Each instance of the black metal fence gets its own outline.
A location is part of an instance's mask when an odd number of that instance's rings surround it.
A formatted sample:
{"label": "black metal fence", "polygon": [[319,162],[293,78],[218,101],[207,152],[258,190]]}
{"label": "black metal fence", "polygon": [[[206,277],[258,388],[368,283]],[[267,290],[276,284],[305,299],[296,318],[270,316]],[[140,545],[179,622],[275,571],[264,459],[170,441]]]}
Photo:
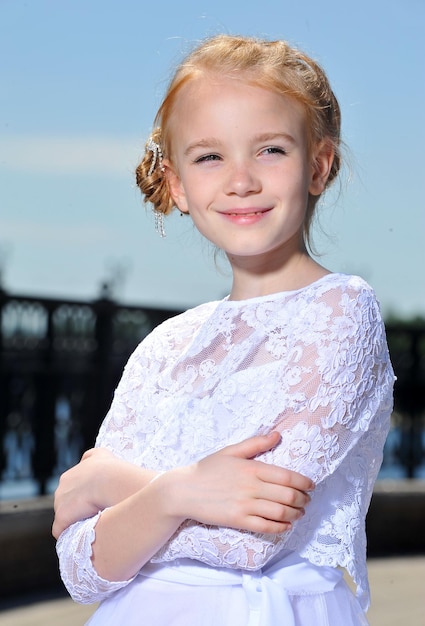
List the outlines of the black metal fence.
{"label": "black metal fence", "polygon": [[[99,426],[107,410],[124,365],[137,343],[157,325],[179,311],[120,305],[106,297],[92,302],[69,301],[11,295],[0,290],[0,499],[18,496],[23,485],[41,495],[52,490],[60,473],[78,461],[83,450],[92,446]],[[388,439],[382,471],[383,476],[404,477],[425,476],[425,324],[413,326],[391,324],[386,326],[392,359],[398,377],[395,400],[394,425]]]}
{"label": "black metal fence", "polygon": [[99,426],[107,410],[124,365],[137,343],[157,325],[178,311],[118,305],[106,297],[92,302],[68,301],[10,295],[0,291],[0,485],[3,489],[3,498],[6,486],[18,493],[20,484],[36,483],[38,492],[42,494],[49,490],[49,482],[79,459],[83,450],[92,446]]}
{"label": "black metal fence", "polygon": [[387,442],[381,476],[416,478],[425,478],[425,320],[419,320],[410,322],[386,323],[386,329],[388,342],[391,358],[397,379],[395,386],[394,409],[392,420],[392,427]]}

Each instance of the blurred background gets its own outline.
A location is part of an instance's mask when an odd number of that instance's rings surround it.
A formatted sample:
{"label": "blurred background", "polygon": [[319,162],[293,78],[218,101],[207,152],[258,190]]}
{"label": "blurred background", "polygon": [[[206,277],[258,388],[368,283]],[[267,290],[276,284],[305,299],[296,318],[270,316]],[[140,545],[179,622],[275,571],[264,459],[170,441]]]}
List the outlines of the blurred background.
{"label": "blurred background", "polygon": [[156,110],[175,64],[200,39],[220,32],[286,39],[310,53],[325,67],[343,110],[343,137],[348,147],[349,177],[337,193],[325,200],[315,240],[323,262],[331,269],[361,274],[375,287],[385,314],[408,319],[425,313],[424,268],[423,147],[425,142],[423,0],[364,0],[328,3],[326,8],[314,0],[265,0],[261,3],[191,0],[184,2],[141,2],[137,0],[36,0],[0,0],[0,167],[0,245],[3,287],[13,292],[80,299],[97,297],[101,282],[112,281],[118,300],[180,309],[225,295],[229,283],[225,265],[218,273],[208,249],[188,221],[176,215],[167,226],[167,240],[161,241],[154,231],[150,210],[144,209],[132,175],[151,129]]}
{"label": "blurred background", "polygon": [[[392,359],[398,377],[395,410],[380,477],[380,494],[416,494],[425,477],[425,280],[423,153],[425,143],[424,0],[359,0],[355,3],[273,0],[256,3],[223,1],[152,2],[99,0],[0,0],[0,506],[5,518],[9,503],[53,493],[60,473],[78,460],[83,450],[91,445],[126,360],[141,338],[165,318],[204,301],[222,298],[229,291],[230,275],[224,259],[214,260],[214,251],[199,236],[188,219],[173,214],[166,222],[167,238],[161,239],[155,232],[150,207],[144,207],[132,176],[173,68],[198,40],[221,32],[284,39],[308,52],[324,66],[342,107],[346,163],[341,184],[322,200],[314,233],[314,243],[322,264],[332,270],[360,274],[375,288],[385,320]],[[416,553],[422,549],[418,540],[401,549]],[[412,520],[423,498],[412,505]]]}

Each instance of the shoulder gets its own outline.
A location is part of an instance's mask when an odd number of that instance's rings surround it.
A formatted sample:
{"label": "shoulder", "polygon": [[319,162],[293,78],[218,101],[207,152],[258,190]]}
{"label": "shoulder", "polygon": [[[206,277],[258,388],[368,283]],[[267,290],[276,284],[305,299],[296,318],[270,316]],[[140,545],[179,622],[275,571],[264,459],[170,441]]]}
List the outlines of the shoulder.
{"label": "shoulder", "polygon": [[137,347],[133,354],[133,358],[139,358],[143,355],[152,354],[157,355],[158,351],[165,356],[171,353],[176,349],[181,350],[184,345],[188,342],[213,313],[218,305],[220,301],[214,301],[199,305],[167,319],[152,330],[141,342]]}
{"label": "shoulder", "polygon": [[325,294],[330,294],[334,293],[337,297],[338,294],[347,293],[351,295],[355,298],[360,294],[368,295],[372,299],[376,299],[375,293],[372,287],[362,278],[360,276],[340,273],[331,273],[309,286],[316,293],[318,297]]}
{"label": "shoulder", "polygon": [[330,313],[325,334],[335,349],[349,350],[360,359],[367,355],[379,360],[383,363],[389,364],[389,356],[386,338],[385,326],[381,314],[380,305],[373,288],[361,277],[353,275],[336,274],[331,276],[322,290],[320,296],[329,308]]}
{"label": "shoulder", "polygon": [[175,316],[169,318],[157,326],[149,335],[150,340],[154,340],[161,336],[175,335],[176,332],[183,332],[186,334],[189,330],[192,331],[202,325],[208,319],[218,306],[219,301],[214,301],[212,302],[204,303],[193,308],[191,308]]}
{"label": "shoulder", "polygon": [[312,300],[319,302],[324,302],[332,308],[334,315],[339,316],[343,315],[352,316],[359,320],[359,316],[367,318],[376,321],[381,321],[380,305],[374,290],[361,276],[338,273],[328,275],[311,286],[312,290]]}
{"label": "shoulder", "polygon": [[374,290],[365,280],[358,276],[337,273],[327,275],[298,292],[295,292],[289,300],[281,302],[277,319],[284,316],[288,322],[287,327],[292,334],[294,340],[298,340],[303,344],[308,340],[321,345],[330,344],[336,347],[342,345],[343,341],[358,342],[369,342],[372,336],[383,345],[385,341],[385,331],[378,302]]}

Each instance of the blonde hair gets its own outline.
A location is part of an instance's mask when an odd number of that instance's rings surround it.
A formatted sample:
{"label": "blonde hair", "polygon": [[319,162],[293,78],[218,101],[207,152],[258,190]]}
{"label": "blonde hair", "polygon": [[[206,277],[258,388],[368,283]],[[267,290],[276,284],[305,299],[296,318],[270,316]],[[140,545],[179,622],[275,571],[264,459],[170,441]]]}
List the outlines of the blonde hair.
{"label": "blonde hair", "polygon": [[[302,105],[305,112],[308,139],[310,151],[323,140],[328,141],[335,154],[326,187],[330,185],[339,172],[341,161],[341,142],[340,138],[341,120],[339,104],[320,65],[304,53],[292,47],[285,41],[271,41],[239,36],[219,35],[206,40],[187,56],[176,70],[155,119],[155,128],[151,137],[161,148],[165,158],[171,159],[171,139],[172,131],[170,119],[174,104],[182,87],[190,81],[203,77],[212,72],[226,76],[236,75],[249,83],[292,98]],[[165,214],[170,213],[174,206],[165,177],[158,162],[152,171],[152,154],[146,143],[146,151],[143,159],[136,169],[136,181],[146,201],[152,203],[155,211]],[[309,241],[309,228],[319,196],[310,196],[304,226],[304,238]]]}

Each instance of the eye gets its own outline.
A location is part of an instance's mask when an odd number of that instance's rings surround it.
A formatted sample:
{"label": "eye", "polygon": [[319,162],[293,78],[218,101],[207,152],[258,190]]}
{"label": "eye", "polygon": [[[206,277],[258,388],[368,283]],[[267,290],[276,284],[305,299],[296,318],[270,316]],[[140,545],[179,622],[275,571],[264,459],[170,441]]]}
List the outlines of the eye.
{"label": "eye", "polygon": [[261,151],[262,154],[270,155],[274,154],[278,154],[287,155],[286,150],[281,147],[277,146],[268,146]]}
{"label": "eye", "polygon": [[215,154],[206,154],[208,155],[203,155],[195,159],[194,162],[195,163],[211,162],[220,160],[221,158],[219,155]]}

